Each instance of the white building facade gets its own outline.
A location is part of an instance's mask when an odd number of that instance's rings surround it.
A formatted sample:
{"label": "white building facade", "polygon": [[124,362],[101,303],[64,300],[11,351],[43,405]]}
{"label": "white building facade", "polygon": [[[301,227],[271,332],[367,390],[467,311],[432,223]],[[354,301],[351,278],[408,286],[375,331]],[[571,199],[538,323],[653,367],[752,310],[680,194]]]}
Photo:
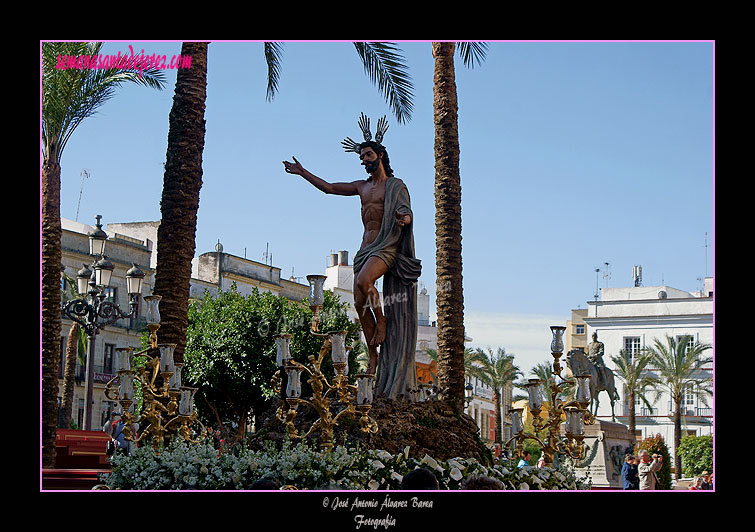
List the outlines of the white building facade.
{"label": "white building facade", "polygon": [[[93,392],[93,430],[100,428],[118,405],[104,396],[105,384],[114,377],[113,360],[115,349],[125,347],[141,348],[141,338],[145,325],[142,297],[152,293],[158,249],[157,234],[159,222],[135,222],[131,223],[109,223],[104,227],[108,237],[106,255],[116,265],[107,297],[128,312],[129,307],[125,284],[125,272],[134,262],[146,273],[136,317],[105,327],[95,338],[95,370]],[[219,242],[215,250],[201,254],[192,261],[192,276],[190,284],[190,298],[200,298],[207,291],[214,294],[219,290],[227,291],[235,283],[240,294],[247,295],[255,288],[298,301],[309,297],[309,286],[294,279],[282,279],[280,268],[225,253]],[[62,247],[64,272],[75,282],[76,273],[85,264],[91,264],[93,257],[88,254],[88,233],[94,230],[94,226],[63,219]],[[433,362],[426,353],[427,349],[437,349],[437,329],[435,323],[430,321],[430,304],[428,291],[423,287],[418,293],[418,331],[415,357],[421,382],[430,384]],[[348,252],[342,251],[331,255],[329,264],[325,272],[327,279],[324,286],[349,304],[348,314],[350,319],[358,321],[353,294],[353,265],[349,264]],[[493,391],[482,383],[468,377],[467,382],[473,385],[472,398],[466,409],[480,427],[482,440],[492,440],[495,424]],[[81,427],[83,421],[85,396],[84,383],[84,364],[77,363],[72,422]],[[62,323],[59,398],[62,398],[66,342],[72,325],[71,320],[64,318]],[[509,390],[502,409],[505,415],[510,404],[511,390]]]}
{"label": "white building facade", "polygon": [[[635,354],[647,347],[653,347],[656,339],[665,345],[667,335],[678,340],[685,335],[691,337],[691,343],[707,343],[713,347],[703,354],[707,357],[714,357],[714,315],[713,278],[706,278],[704,291],[692,293],[665,286],[646,287],[604,288],[600,300],[588,301],[588,311],[584,321],[587,326],[587,342],[592,341],[592,335],[597,332],[599,341],[604,343],[604,363],[616,373],[616,367],[610,358],[623,350]],[[668,394],[663,393],[649,408],[639,401],[634,405],[636,418],[636,438],[642,439],[658,434],[662,435],[673,455],[674,426],[673,422],[674,406]],[[706,402],[698,391],[691,391],[684,399],[682,410],[682,435],[712,435],[714,431],[713,398],[708,396]],[[616,375],[616,387],[621,399],[615,403],[616,422],[627,424],[630,405],[626,401],[627,394],[621,379]],[[606,392],[601,392],[598,418],[611,421],[611,406]],[[714,379],[714,366],[705,367],[702,373]],[[655,397],[655,393],[651,392],[645,395],[652,401]]]}

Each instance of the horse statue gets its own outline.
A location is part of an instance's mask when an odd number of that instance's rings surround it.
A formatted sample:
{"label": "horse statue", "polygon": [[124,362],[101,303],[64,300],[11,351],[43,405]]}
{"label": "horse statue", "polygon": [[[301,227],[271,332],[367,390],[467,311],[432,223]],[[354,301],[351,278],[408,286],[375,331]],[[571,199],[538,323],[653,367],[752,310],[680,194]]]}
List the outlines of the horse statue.
{"label": "horse statue", "polygon": [[604,366],[601,368],[597,367],[585,354],[581,349],[573,349],[567,353],[566,360],[568,368],[572,375],[590,375],[590,394],[591,398],[590,409],[593,415],[597,415],[599,404],[599,393],[604,390],[608,395],[611,402],[612,421],[616,422],[614,410],[615,401],[620,399],[615,386],[614,374],[610,368]]}

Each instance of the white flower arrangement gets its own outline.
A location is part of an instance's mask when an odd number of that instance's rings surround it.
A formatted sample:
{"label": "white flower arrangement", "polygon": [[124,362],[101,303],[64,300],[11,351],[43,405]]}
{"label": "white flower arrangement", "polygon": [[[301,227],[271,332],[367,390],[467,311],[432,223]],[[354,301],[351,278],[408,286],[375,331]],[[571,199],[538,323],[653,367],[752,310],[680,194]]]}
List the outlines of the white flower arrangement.
{"label": "white flower arrangement", "polygon": [[220,452],[207,443],[191,444],[178,442],[157,453],[149,446],[140,447],[128,456],[117,455],[112,458],[112,471],[103,479],[111,489],[144,490],[247,490],[256,480],[264,478],[273,480],[281,486],[291,485],[299,489],[386,490],[399,490],[404,474],[419,467],[429,468],[436,476],[442,490],[460,490],[466,478],[473,476],[486,476],[499,480],[507,490],[567,490],[584,489],[586,485],[579,481],[570,466],[564,465],[558,469],[526,467],[519,469],[512,461],[502,461],[488,467],[473,459],[457,457],[442,462],[426,454],[422,459],[410,458],[408,447],[395,456],[384,450],[368,450],[357,447],[336,446],[331,452],[323,452],[311,445],[286,441],[279,450],[272,445],[261,451],[253,451],[240,446],[229,452]]}

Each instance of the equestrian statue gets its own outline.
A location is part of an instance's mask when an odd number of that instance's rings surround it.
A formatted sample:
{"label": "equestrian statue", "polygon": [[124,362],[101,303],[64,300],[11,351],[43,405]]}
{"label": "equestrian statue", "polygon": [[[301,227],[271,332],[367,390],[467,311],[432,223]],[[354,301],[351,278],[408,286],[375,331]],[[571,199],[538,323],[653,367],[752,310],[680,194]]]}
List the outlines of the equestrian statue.
{"label": "equestrian statue", "polygon": [[590,375],[590,394],[591,398],[590,409],[593,415],[597,415],[599,404],[599,393],[604,390],[608,395],[611,402],[612,421],[616,422],[614,409],[615,401],[621,399],[616,389],[613,371],[603,363],[604,345],[597,338],[597,332],[593,332],[593,341],[588,346],[587,354],[581,349],[574,349],[568,352],[566,359],[568,368],[573,375]]}

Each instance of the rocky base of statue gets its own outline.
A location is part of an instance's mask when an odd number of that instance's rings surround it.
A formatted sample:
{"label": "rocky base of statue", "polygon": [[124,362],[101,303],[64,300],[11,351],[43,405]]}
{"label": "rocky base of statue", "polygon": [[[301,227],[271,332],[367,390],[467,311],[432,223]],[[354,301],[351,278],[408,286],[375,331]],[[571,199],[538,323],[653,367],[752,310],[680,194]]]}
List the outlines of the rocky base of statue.
{"label": "rocky base of statue", "polygon": [[[492,455],[479,439],[479,430],[472,418],[466,414],[457,414],[447,403],[440,401],[412,402],[401,399],[376,398],[370,411],[370,417],[378,423],[379,429],[376,434],[366,434],[360,431],[358,419],[348,419],[340,421],[334,432],[334,444],[341,445],[345,442],[358,443],[363,448],[384,450],[392,454],[399,454],[408,446],[410,456],[420,459],[426,454],[437,460],[446,460],[456,457],[473,458],[483,464],[492,463]],[[274,416],[280,402],[276,399],[269,410],[256,417],[256,433],[246,441],[252,449],[262,449],[270,440],[280,445],[286,437],[285,426]],[[300,405],[294,423],[300,434],[305,434],[319,416],[310,408]],[[313,444],[319,444],[319,432],[314,431],[310,437]]]}
{"label": "rocky base of statue", "polygon": [[596,420],[595,424],[585,426],[585,436],[584,443],[588,447],[585,459],[576,464],[575,472],[579,478],[585,478],[588,474],[592,480],[592,489],[622,489],[621,472],[626,453],[631,452],[635,444],[635,438],[631,435],[627,426],[623,424],[600,420]]}

